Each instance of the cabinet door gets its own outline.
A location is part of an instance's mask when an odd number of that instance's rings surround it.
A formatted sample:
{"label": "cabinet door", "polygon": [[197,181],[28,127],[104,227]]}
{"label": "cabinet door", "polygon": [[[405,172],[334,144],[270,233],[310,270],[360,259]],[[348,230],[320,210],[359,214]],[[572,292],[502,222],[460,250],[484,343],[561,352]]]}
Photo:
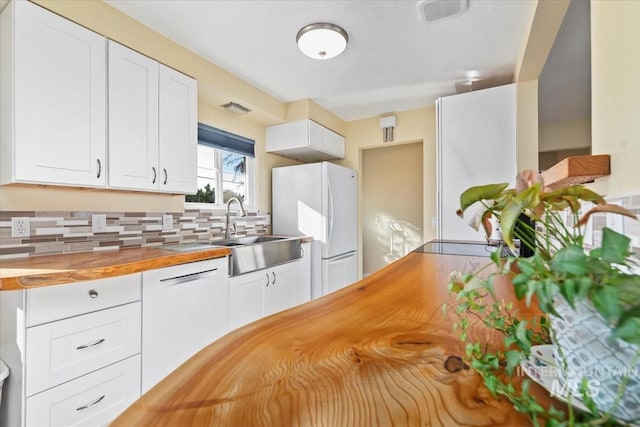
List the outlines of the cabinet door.
{"label": "cabinet door", "polygon": [[140,396],[140,356],[137,355],[70,381],[26,399],[25,426],[90,426],[107,425],[119,415]]}
{"label": "cabinet door", "polygon": [[175,193],[195,193],[197,188],[197,82],[193,79],[174,70],[160,64],[159,81],[160,90],[159,97],[159,132],[160,190]]}
{"label": "cabinet door", "polygon": [[148,190],[157,190],[159,185],[158,154],[158,62],[110,40],[108,44],[108,56],[109,83],[108,92],[109,110],[108,127],[109,131],[108,160],[109,175],[108,180],[109,187],[118,188]]}
{"label": "cabinet door", "polygon": [[235,277],[230,278],[229,292],[230,306],[230,327],[232,330],[257,320],[263,316],[263,301],[265,290],[270,281],[269,274],[269,270],[261,270],[256,272],[250,273]]}
{"label": "cabinet door", "polygon": [[143,272],[142,355],[142,390],[145,392],[200,350],[228,331],[228,282],[226,258],[181,265]]}
{"label": "cabinet door", "polygon": [[265,294],[264,303],[264,315],[266,316],[292,307],[300,303],[300,261],[295,261],[274,267],[268,271],[270,280]]}
{"label": "cabinet door", "polygon": [[336,158],[343,159],[345,156],[345,139],[340,135],[309,119],[309,145]]}
{"label": "cabinet door", "polygon": [[311,285],[311,243],[301,243],[302,257],[299,262],[300,276],[299,282],[300,284],[300,304],[311,300],[311,292],[312,294]]}
{"label": "cabinet door", "polygon": [[34,182],[97,187],[105,187],[106,107],[106,43],[105,38],[27,1],[15,1],[14,75],[15,83],[14,105],[15,137],[14,181]]}

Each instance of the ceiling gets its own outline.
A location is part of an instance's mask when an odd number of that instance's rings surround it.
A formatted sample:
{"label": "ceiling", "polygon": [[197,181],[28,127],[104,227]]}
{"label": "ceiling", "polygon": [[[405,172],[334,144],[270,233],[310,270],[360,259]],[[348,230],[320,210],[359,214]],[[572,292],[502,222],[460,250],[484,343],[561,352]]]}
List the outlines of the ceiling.
{"label": "ceiling", "polygon": [[[425,24],[419,19],[418,0],[374,1],[325,0],[321,1],[270,0],[236,1],[210,0],[106,0],[107,3],[283,102],[309,98],[346,121],[433,105],[437,97],[454,94],[456,84],[471,79],[487,79],[510,80],[523,50],[535,8],[535,1],[469,0],[469,9],[460,15]],[[299,28],[314,22],[331,22],[344,28],[349,36],[349,45],[343,54],[330,60],[320,61],[306,57],[297,48],[295,38]]]}

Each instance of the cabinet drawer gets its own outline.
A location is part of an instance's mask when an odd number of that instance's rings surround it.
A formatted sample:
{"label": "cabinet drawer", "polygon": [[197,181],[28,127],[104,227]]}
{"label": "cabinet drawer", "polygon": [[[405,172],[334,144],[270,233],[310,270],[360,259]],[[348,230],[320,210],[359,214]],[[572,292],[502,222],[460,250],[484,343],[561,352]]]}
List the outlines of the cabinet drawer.
{"label": "cabinet drawer", "polygon": [[26,377],[26,397],[34,394],[116,362],[140,352],[141,310],[141,302],[136,302],[117,307],[29,328],[26,333],[26,365],[28,369]]}
{"label": "cabinet drawer", "polygon": [[27,326],[31,326],[82,314],[140,300],[141,290],[141,274],[136,274],[121,276],[105,279],[31,289],[26,291],[26,302]]}
{"label": "cabinet drawer", "polygon": [[112,421],[140,396],[140,356],[137,355],[105,368],[26,399],[26,426],[64,426],[87,425],[106,425]]}

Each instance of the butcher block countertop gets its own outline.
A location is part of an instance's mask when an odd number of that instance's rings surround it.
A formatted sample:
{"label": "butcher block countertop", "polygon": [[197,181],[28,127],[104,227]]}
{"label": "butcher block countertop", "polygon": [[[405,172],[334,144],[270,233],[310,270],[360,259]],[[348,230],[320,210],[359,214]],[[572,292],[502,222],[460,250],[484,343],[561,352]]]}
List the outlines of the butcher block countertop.
{"label": "butcher block countertop", "polygon": [[[260,320],[230,333],[198,353],[143,396],[114,421],[114,426],[348,426],[389,426],[393,425],[432,426],[518,426],[530,424],[528,419],[514,410],[506,401],[492,398],[479,377],[462,362],[463,346],[452,329],[453,318],[443,316],[442,304],[453,301],[446,288],[451,270],[471,271],[487,263],[488,258],[433,254],[412,253],[357,283],[322,298]],[[492,344],[498,343],[498,338],[479,326],[472,328],[472,334],[484,337]],[[532,384],[533,391],[548,403],[543,390]]]}
{"label": "butcher block countertop", "polygon": [[230,252],[229,248],[219,247],[188,252],[180,252],[155,248],[139,248],[123,249],[115,251],[103,251],[9,259],[0,261],[0,290],[16,290],[88,280],[95,280],[196,261],[227,256]]}

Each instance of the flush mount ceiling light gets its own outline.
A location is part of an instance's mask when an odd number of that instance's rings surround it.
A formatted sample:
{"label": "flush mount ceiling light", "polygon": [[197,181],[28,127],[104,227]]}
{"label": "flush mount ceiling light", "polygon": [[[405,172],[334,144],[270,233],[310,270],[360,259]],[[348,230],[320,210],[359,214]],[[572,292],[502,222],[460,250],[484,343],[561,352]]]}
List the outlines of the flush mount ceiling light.
{"label": "flush mount ceiling light", "polygon": [[348,42],[348,35],[344,29],[336,25],[329,23],[313,23],[302,28],[297,34],[296,39],[299,49],[306,55],[312,58],[321,60],[333,58],[344,51]]}
{"label": "flush mount ceiling light", "polygon": [[234,102],[229,102],[220,106],[222,107],[222,108],[229,112],[239,115],[244,115],[250,112],[251,110],[245,107],[244,106]]}

